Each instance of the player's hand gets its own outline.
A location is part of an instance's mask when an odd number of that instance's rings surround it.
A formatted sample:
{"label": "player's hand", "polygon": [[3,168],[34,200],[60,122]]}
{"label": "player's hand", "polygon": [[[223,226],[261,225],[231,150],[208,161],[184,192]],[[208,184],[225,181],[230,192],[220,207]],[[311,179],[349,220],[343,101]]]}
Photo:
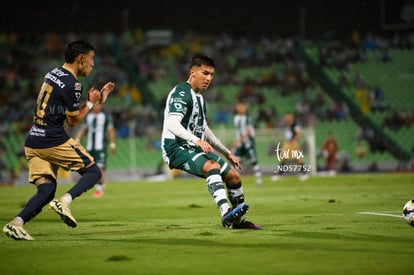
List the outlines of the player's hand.
{"label": "player's hand", "polygon": [[116,85],[112,82],[108,82],[102,87],[101,91],[101,95],[100,102],[98,103],[102,103],[106,102],[107,99],[109,95],[113,90],[115,86]]}
{"label": "player's hand", "polygon": [[203,140],[199,139],[196,143],[196,145],[200,147],[201,148],[203,152],[208,153],[212,151],[213,149],[211,145],[207,142]]}
{"label": "player's hand", "polygon": [[231,162],[234,167],[240,170],[242,169],[242,167],[239,161],[239,160],[233,153],[229,152],[227,156],[228,160]]}
{"label": "player's hand", "polygon": [[101,94],[99,90],[93,87],[91,87],[88,92],[88,101],[92,102],[94,104],[98,104],[101,98]]}

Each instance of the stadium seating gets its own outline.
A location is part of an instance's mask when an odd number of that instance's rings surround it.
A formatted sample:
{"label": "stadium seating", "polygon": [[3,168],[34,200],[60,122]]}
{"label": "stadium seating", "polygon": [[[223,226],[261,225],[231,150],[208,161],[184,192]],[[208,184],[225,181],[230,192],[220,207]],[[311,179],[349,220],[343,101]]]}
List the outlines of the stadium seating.
{"label": "stadium seating", "polygon": [[[381,54],[377,51],[371,51],[367,53],[367,63],[352,63],[347,71],[342,71],[332,68],[324,68],[323,73],[336,84],[342,74],[351,82],[356,73],[360,74],[363,80],[371,86],[379,85],[383,91],[386,101],[391,107],[390,111],[380,112],[371,112],[366,116],[379,127],[393,109],[408,111],[413,111],[413,102],[409,95],[414,88],[414,84],[412,80],[414,68],[414,56],[412,51],[394,49],[390,50],[391,62],[385,63],[381,62]],[[276,126],[280,121],[281,116],[288,111],[294,111],[298,101],[304,99],[304,91],[293,91],[285,92],[281,86],[269,84],[264,81],[271,76],[277,74],[282,75],[287,66],[283,57],[280,61],[270,62],[264,66],[260,66],[253,61],[246,65],[233,64],[233,69],[237,68],[234,74],[238,78],[234,82],[232,77],[222,80],[220,73],[205,96],[217,93],[223,97],[219,100],[207,100],[209,121],[214,121],[215,115],[220,110],[225,109],[232,119],[232,111],[237,95],[245,81],[254,81],[257,88],[264,99],[263,105],[251,104],[250,111],[255,118],[260,108],[267,109],[273,108],[276,112],[271,125]],[[341,150],[349,155],[352,161],[366,163],[377,161],[394,161],[394,157],[388,152],[369,153],[366,158],[355,158],[354,153],[357,140],[355,136],[358,129],[358,124],[350,119],[330,121],[323,118],[317,118],[314,125],[316,137],[316,146],[320,147],[328,131],[333,130],[339,142]],[[149,142],[148,137],[140,136],[132,140],[118,138],[117,143],[118,152],[115,158],[108,157],[108,169],[157,168],[161,161],[161,153],[158,148],[148,149]],[[176,64],[183,61],[178,58],[163,58],[155,54],[151,59],[157,60],[157,65],[167,72],[160,78],[139,79],[138,84],[144,84],[145,88],[137,84],[144,100],[155,101],[154,106],[160,106],[180,73]],[[4,140],[7,151],[3,158],[11,170],[18,170],[20,166],[18,153],[22,148],[25,133],[10,133]],[[411,151],[414,145],[412,139],[414,132],[414,127],[401,127],[397,132],[384,127],[384,133],[392,137],[396,144],[407,152]],[[118,56],[119,61],[112,60],[110,64],[119,66],[127,64],[130,66],[121,70],[115,70],[119,79],[126,79],[126,73],[132,79],[131,75],[138,75],[133,64],[140,59],[130,61],[131,56]],[[115,93],[107,105],[109,110],[126,110],[125,99]],[[273,155],[267,155],[268,145],[267,140],[260,140],[257,151],[262,152],[263,163],[274,164]],[[304,41],[306,55],[318,62],[318,48],[316,43]],[[311,99],[324,90],[316,82],[314,87],[306,89],[306,98]],[[355,88],[343,88],[343,95],[356,104]],[[212,128],[234,130],[231,119],[226,122],[217,124],[211,123]],[[326,94],[323,95],[328,105],[332,105],[335,101]],[[257,128],[262,129],[270,126],[262,123],[257,123]],[[238,51],[236,47],[233,52],[229,50],[229,55]],[[162,127],[160,121],[155,127]],[[136,149],[135,157],[131,154]],[[107,73],[111,70],[101,70]],[[95,73],[98,77],[99,69]],[[44,70],[39,70],[39,75]],[[157,108],[158,112],[163,111]]]}
{"label": "stadium seating", "polygon": [[[391,62],[382,62],[380,51],[368,51],[364,62],[351,62],[348,70],[341,70],[331,67],[322,67],[323,71],[330,80],[339,86],[339,79],[341,75],[345,77],[349,83],[352,83],[356,74],[359,74],[364,84],[365,89],[368,93],[373,87],[379,87],[383,92],[385,103],[389,108],[381,112],[371,110],[365,114],[368,119],[373,122],[374,126],[383,130],[385,135],[397,146],[402,148],[396,152],[403,150],[405,156],[409,155],[414,145],[411,138],[414,133],[414,129],[413,125],[395,130],[391,130],[383,126],[384,119],[388,116],[395,110],[406,112],[413,112],[413,101],[410,94],[414,87],[414,83],[412,80],[412,73],[414,70],[414,55],[410,50],[390,49]],[[354,87],[342,87],[343,96],[345,96],[357,106],[361,104],[358,100],[356,92],[358,88]],[[305,52],[314,62],[318,62],[318,47],[314,44],[306,47]],[[389,152],[382,154],[374,154],[373,160],[394,160]]]}

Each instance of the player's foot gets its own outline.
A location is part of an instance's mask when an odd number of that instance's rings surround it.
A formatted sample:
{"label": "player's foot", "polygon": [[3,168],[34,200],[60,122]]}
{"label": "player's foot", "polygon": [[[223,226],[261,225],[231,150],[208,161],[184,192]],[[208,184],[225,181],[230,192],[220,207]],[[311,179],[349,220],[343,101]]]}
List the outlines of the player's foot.
{"label": "player's foot", "polygon": [[104,191],[95,191],[93,194],[94,197],[97,198],[102,197],[104,193],[102,192]]}
{"label": "player's foot", "polygon": [[244,203],[242,203],[235,208],[233,209],[229,209],[227,213],[222,217],[222,226],[228,228],[232,226],[234,220],[238,218],[242,217],[247,213],[249,208],[248,204]]}
{"label": "player's foot", "polygon": [[61,201],[57,199],[55,199],[50,202],[50,209],[56,212],[61,218],[64,223],[71,227],[76,227],[77,225],[77,223],[74,217],[73,217],[69,208],[66,204]]}
{"label": "player's foot", "polygon": [[309,175],[307,174],[301,174],[299,177],[300,180],[302,181],[306,181],[309,177]]}
{"label": "player's foot", "polygon": [[244,220],[240,223],[233,223],[232,229],[246,229],[261,230],[262,228],[262,227],[253,223],[249,221]]}
{"label": "player's foot", "polygon": [[18,225],[13,223],[14,222],[10,222],[3,227],[3,231],[4,235],[15,240],[34,240],[34,238],[26,231],[24,229],[22,225]]}
{"label": "player's foot", "polygon": [[282,176],[281,176],[277,174],[271,176],[271,181],[277,181],[282,180]]}

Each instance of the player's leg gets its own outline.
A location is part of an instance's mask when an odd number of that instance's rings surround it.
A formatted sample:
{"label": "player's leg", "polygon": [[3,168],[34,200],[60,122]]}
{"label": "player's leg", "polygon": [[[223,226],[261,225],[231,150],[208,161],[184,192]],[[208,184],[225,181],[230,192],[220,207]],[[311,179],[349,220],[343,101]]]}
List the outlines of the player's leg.
{"label": "player's leg", "polygon": [[221,165],[216,161],[220,159],[217,155],[210,153],[208,155],[201,151],[196,152],[184,149],[184,150],[175,150],[172,157],[168,157],[170,161],[168,166],[172,169],[179,169],[205,179],[207,188],[214,200],[221,214],[223,226],[227,227],[231,226],[234,216],[237,215],[240,209],[232,210],[228,201],[224,184],[221,175]]}
{"label": "player's leg", "polygon": [[262,184],[262,172],[260,166],[258,162],[257,154],[255,148],[254,143],[252,140],[251,145],[248,149],[247,147],[247,155],[250,162],[252,166],[256,181],[256,186],[261,186]]}
{"label": "player's leg", "polygon": [[100,181],[96,184],[95,185],[95,191],[92,195],[97,198],[102,197],[104,193],[105,183],[105,174],[106,158],[106,154],[105,150],[95,150],[90,152],[90,153],[93,157],[102,174]]}
{"label": "player's leg", "polygon": [[223,181],[220,174],[220,165],[216,162],[212,160],[199,161],[198,167],[202,167],[203,174],[205,174],[206,184],[208,190],[211,195],[214,199],[219,209],[222,217],[226,214],[230,208],[230,206],[227,199],[226,192]]}
{"label": "player's leg", "polygon": [[28,222],[40,213],[45,205],[47,205],[54,197],[56,189],[56,182],[57,166],[54,166],[48,162],[43,160],[36,156],[35,150],[30,148],[25,148],[25,154],[28,159],[29,177],[29,182],[35,184],[37,191],[33,197],[29,199],[21,211],[14,219],[4,226],[3,231],[4,234],[9,237],[18,240],[33,240],[33,238],[24,230],[23,225]]}
{"label": "player's leg", "polygon": [[102,175],[101,179],[95,186],[95,192],[93,194],[94,197],[98,198],[103,196],[104,192],[105,185],[104,181],[105,169],[103,167],[99,167]]}
{"label": "player's leg", "polygon": [[226,186],[228,199],[233,207],[223,216],[222,220],[223,226],[227,227],[231,227],[235,229],[243,228],[244,229],[261,229],[261,227],[254,224],[250,222],[245,220],[245,214],[248,212],[249,206],[245,201],[243,189],[239,172],[230,166],[228,164],[224,159],[219,157],[213,153],[209,153],[208,156],[212,159],[216,161],[220,166],[220,170],[221,176]]}
{"label": "player's leg", "polygon": [[225,188],[221,177],[220,170],[220,164],[213,160],[208,157],[208,155],[203,152],[196,152],[188,150],[179,150],[174,153],[174,157],[170,163],[170,168],[174,168],[186,171],[186,172],[197,176],[205,179],[207,188],[209,192],[214,199],[222,215],[223,216],[230,208],[227,198]]}
{"label": "player's leg", "polygon": [[222,173],[223,178],[227,189],[228,198],[231,203],[233,208],[245,202],[243,190],[241,180],[240,174],[234,169],[229,166],[226,166],[229,168],[224,169]]}
{"label": "player's leg", "polygon": [[327,158],[328,167],[327,172],[329,172],[329,174],[333,176],[336,175],[337,166],[336,162],[337,162],[335,154],[330,154]]}
{"label": "player's leg", "polygon": [[[240,219],[247,213],[248,209],[248,205],[244,203],[244,196],[242,195],[243,199],[236,205],[234,205],[231,199],[227,197],[222,175],[226,174],[229,170],[229,166],[224,160],[213,153],[209,153],[208,156],[209,160],[205,162],[202,166],[203,171],[206,175],[206,181],[208,189],[210,193],[216,202],[219,207],[221,213],[222,221],[222,225],[225,227],[232,227],[235,220]],[[228,198],[235,207],[231,208],[230,207],[228,202]]]}
{"label": "player's leg", "polygon": [[234,219],[232,224],[232,228],[237,229],[261,229],[261,227],[252,223],[252,222],[245,220],[245,215],[250,207],[245,203],[245,198],[242,185],[241,178],[239,172],[229,166],[222,159],[218,162],[222,164],[221,170],[222,172],[222,177],[224,181],[227,188],[228,198],[232,205],[233,209],[240,209],[240,211]]}
{"label": "player's leg", "polygon": [[93,157],[78,143],[74,139],[69,139],[67,142],[54,148],[54,150],[49,150],[48,158],[53,159],[54,163],[67,170],[77,171],[81,176],[77,183],[71,188],[61,197],[52,201],[50,204],[50,208],[60,215],[61,218],[64,223],[71,227],[76,227],[77,223],[75,219],[72,215],[69,206],[73,200],[89,190],[101,179],[101,172],[99,168],[95,163]]}

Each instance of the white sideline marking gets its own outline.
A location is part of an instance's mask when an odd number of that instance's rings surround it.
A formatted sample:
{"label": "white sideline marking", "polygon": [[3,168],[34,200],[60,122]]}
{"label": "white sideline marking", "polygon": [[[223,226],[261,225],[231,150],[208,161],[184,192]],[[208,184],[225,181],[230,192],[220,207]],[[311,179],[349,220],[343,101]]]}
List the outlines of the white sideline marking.
{"label": "white sideline marking", "polygon": [[357,214],[373,215],[382,216],[387,216],[391,217],[404,218],[403,215],[385,214],[387,213],[370,212],[357,212]]}

